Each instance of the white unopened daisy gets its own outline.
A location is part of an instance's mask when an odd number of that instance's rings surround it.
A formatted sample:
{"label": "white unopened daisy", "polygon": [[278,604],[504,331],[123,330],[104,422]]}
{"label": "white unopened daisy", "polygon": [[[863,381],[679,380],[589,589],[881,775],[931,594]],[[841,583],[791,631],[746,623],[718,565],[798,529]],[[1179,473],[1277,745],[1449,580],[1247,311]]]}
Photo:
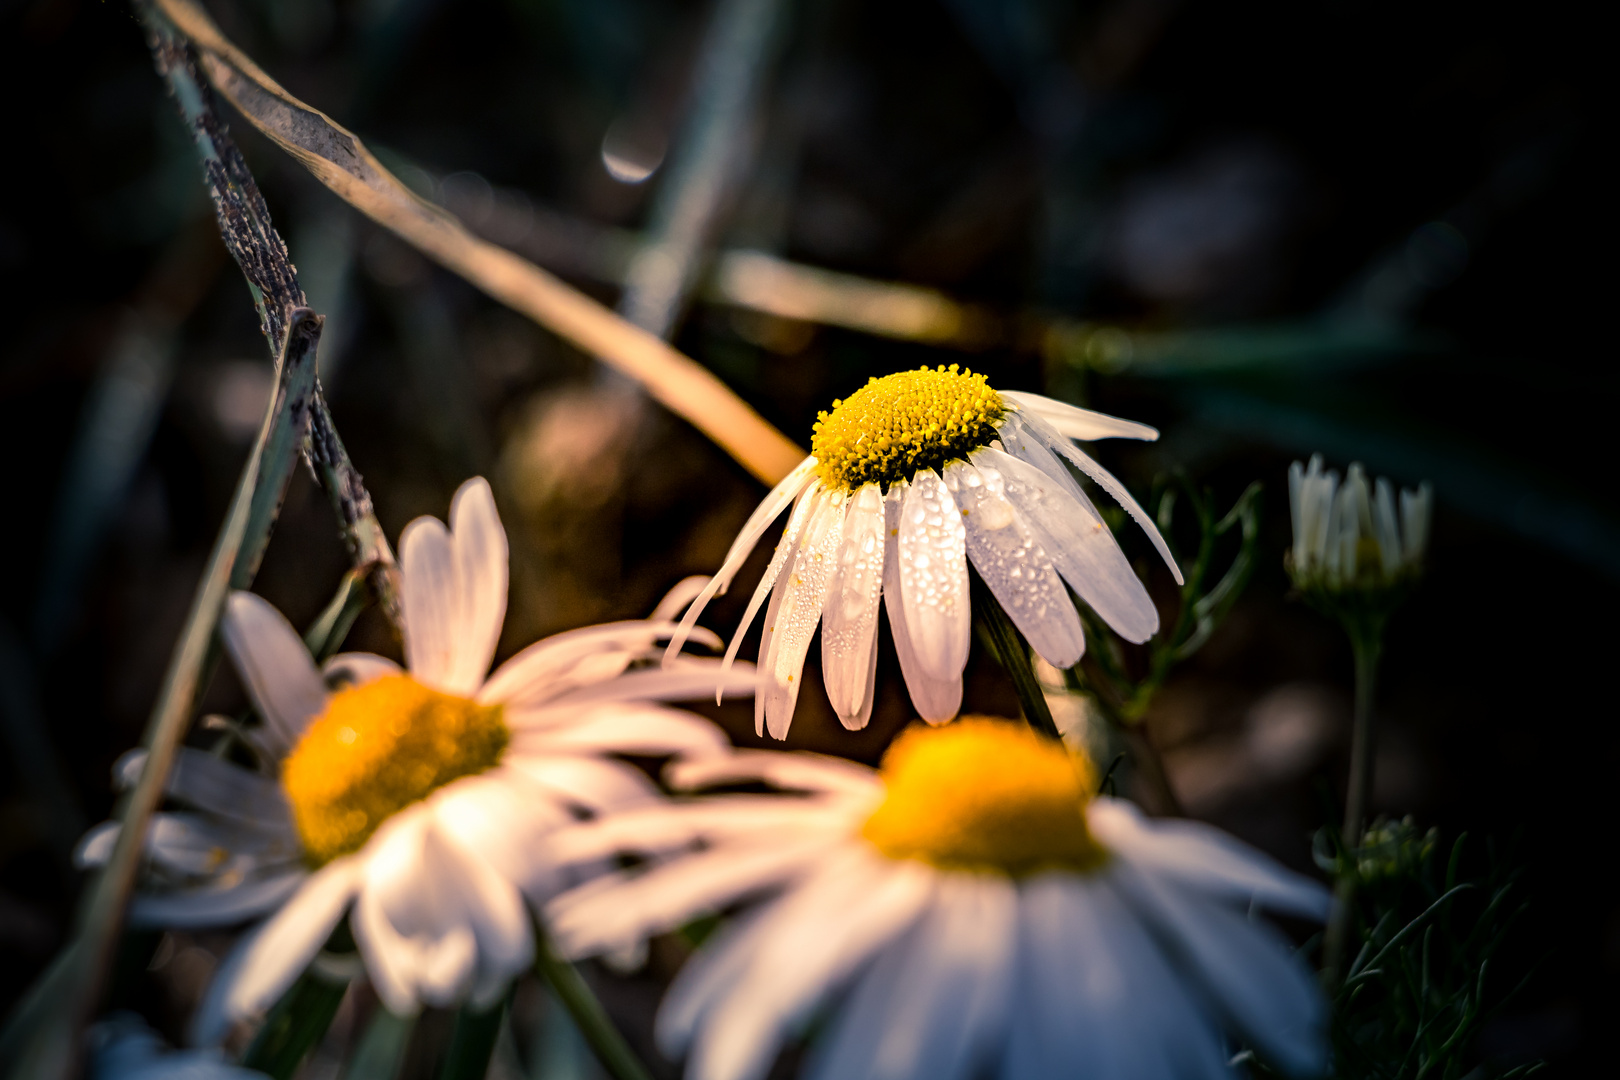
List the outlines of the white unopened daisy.
{"label": "white unopened daisy", "polygon": [[[523,895],[539,900],[564,884],[538,840],[553,828],[586,815],[656,800],[656,790],[641,772],[604,754],[711,756],[729,749],[722,731],[699,717],[657,703],[711,693],[719,662],[682,658],[675,666],[626,668],[651,657],[676,628],[667,618],[587,627],[532,644],[485,679],[503,623],[508,587],[507,544],[488,484],[479,478],[464,484],[452,503],[449,528],[426,516],[409,524],[400,540],[405,670],[379,655],[343,653],[319,671],[296,631],[272,606],[247,592],[229,598],[221,635],[264,726],[247,733],[262,763],[256,772],[197,749],[183,748],[168,781],[168,796],[191,809],[156,814],[148,844],[148,886],[133,902],[130,919],[137,925],[187,927],[227,925],[269,914],[225,963],[195,1021],[195,1038],[216,1039],[232,1021],[263,1011],[310,964],[347,911],[366,970],[383,1003],[396,1014],[465,1001],[488,1007],[531,961],[534,945]],[[81,844],[81,861],[92,865],[109,855],[118,827],[109,822]],[[145,756],[137,751],[119,764],[126,784],[138,778]],[[726,683],[746,693],[752,672],[739,672]]]}
{"label": "white unopened daisy", "polygon": [[1037,654],[1059,669],[1074,666],[1086,648],[1083,630],[1065,583],[1127,641],[1142,642],[1158,630],[1158,613],[1107,526],[1064,463],[1073,465],[1116,499],[1147,532],[1180,583],[1181,576],[1156,526],[1119,481],[1071,442],[1112,437],[1156,439],[1155,429],[1030,394],[996,392],[983,378],[954,365],[878,377],[817,421],[811,455],[774,488],[746,522],[718,572],[687,614],[683,633],[710,598],[728,587],[765,530],[791,504],[794,510],[726,655],[729,660],[767,597],[755,728],[783,739],[789,729],[809,643],[821,623],[824,682],[831,702],[846,728],[864,728],[872,709],[879,602],[882,598],[911,699],[922,718],[938,724],[958,712],[970,639],[969,561]]}
{"label": "white unopened daisy", "polygon": [[1433,492],[1428,484],[1399,492],[1399,513],[1394,487],[1380,476],[1370,488],[1361,464],[1352,463],[1342,484],[1336,471],[1323,469],[1322,455],[1312,455],[1308,468],[1295,461],[1288,472],[1293,531],[1289,570],[1301,588],[1339,590],[1389,587],[1420,572],[1427,549]]}
{"label": "white unopened daisy", "polygon": [[768,896],[705,944],[679,974],[658,1014],[657,1035],[663,1053],[687,1057],[692,1080],[755,1080],[767,1072],[782,1043],[821,1020],[804,1075],[812,1080],[951,1080],[981,1076],[1035,1080],[1064,1076],[1189,1078],[1229,1076],[1225,1033],[1237,1034],[1290,1074],[1314,1074],[1326,1065],[1325,1006],[1314,977],[1257,908],[1321,920],[1329,905],[1327,891],[1206,825],[1146,820],[1129,803],[1091,795],[1094,778],[1087,762],[1012,722],[968,718],[941,729],[912,728],[892,745],[880,771],[808,754],[753,752],[670,769],[680,785],[762,780],[803,796],[720,796],[615,815],[553,835],[559,857],[589,861],[629,851],[652,857],[642,868],[614,873],[559,896],[545,910],[555,941],[567,956],[631,952],[635,942],[760,895]]}

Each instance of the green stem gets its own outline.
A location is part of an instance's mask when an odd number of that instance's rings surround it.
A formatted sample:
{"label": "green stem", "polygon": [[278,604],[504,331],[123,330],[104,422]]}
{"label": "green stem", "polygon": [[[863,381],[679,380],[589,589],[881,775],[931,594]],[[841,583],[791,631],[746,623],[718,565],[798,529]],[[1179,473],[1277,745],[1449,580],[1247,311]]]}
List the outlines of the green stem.
{"label": "green stem", "polygon": [[1381,632],[1375,627],[1351,635],[1355,662],[1355,688],[1352,755],[1344,827],[1344,842],[1349,849],[1360,845],[1373,781],[1374,738],[1372,728],[1372,711],[1376,688],[1377,669],[1381,647]]}
{"label": "green stem", "polygon": [[400,1017],[379,1004],[368,1024],[344,1072],[344,1080],[392,1080],[399,1075],[416,1022],[415,1017]]}
{"label": "green stem", "polygon": [[576,968],[553,954],[544,933],[540,930],[537,934],[537,968],[571,1015],[577,1027],[607,1072],[616,1080],[650,1080],[650,1073],[630,1048]]}
{"label": "green stem", "polygon": [[1342,868],[1335,886],[1335,901],[1324,941],[1324,975],[1329,988],[1336,988],[1340,982],[1350,934],[1358,873],[1356,851],[1361,846],[1373,781],[1374,764],[1373,705],[1376,693],[1377,670],[1382,640],[1382,621],[1377,618],[1347,620],[1346,627],[1351,640],[1355,665],[1355,686],[1351,762],[1343,830],[1341,834]]}
{"label": "green stem", "polygon": [[245,1068],[262,1072],[277,1080],[290,1080],[307,1053],[329,1029],[348,987],[347,981],[335,983],[311,970],[304,973],[274,1007],[243,1056],[241,1064]]}
{"label": "green stem", "polygon": [[506,1007],[504,998],[493,1007],[478,1012],[466,1005],[458,1011],[444,1062],[439,1074],[440,1080],[482,1080],[486,1076],[499,1034]]}
{"label": "green stem", "polygon": [[1043,689],[1034,673],[1027,643],[975,571],[971,572],[973,610],[980,620],[994,648],[1001,665],[1011,678],[1020,701],[1026,722],[1037,732],[1053,739],[1061,738],[1050,711]]}

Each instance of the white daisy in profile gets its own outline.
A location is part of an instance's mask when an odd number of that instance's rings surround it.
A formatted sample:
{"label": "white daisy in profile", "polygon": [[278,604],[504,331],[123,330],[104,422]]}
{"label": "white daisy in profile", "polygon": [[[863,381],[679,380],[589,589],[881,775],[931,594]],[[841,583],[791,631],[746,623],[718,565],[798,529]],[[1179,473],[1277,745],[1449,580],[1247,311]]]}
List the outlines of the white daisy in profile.
{"label": "white daisy in profile", "polygon": [[[873,703],[879,600],[884,604],[907,686],[918,713],[929,722],[943,723],[958,712],[971,634],[969,562],[1036,653],[1058,669],[1072,667],[1084,653],[1085,637],[1066,584],[1125,640],[1145,642],[1160,627],[1157,610],[1104,521],[1064,463],[1073,465],[1120,503],[1148,534],[1179,582],[1182,576],[1154,523],[1118,480],[1071,441],[1115,437],[1156,440],[1155,429],[1035,395],[995,391],[981,376],[952,365],[879,377],[820,417],[812,443],[813,453],[772,490],[746,522],[718,572],[685,616],[684,633],[712,597],[727,588],[768,526],[791,504],[794,510],[726,655],[729,661],[768,595],[759,660],[756,730],[786,738],[810,641],[821,622],[823,677],[831,703],[847,729],[864,728]],[[676,635],[669,654],[678,653],[683,637]]]}
{"label": "white daisy in profile", "polygon": [[965,1080],[981,1076],[1035,1080],[1064,1076],[1191,1078],[1229,1076],[1227,1034],[1240,1037],[1289,1074],[1312,1075],[1326,1067],[1325,1006],[1313,975],[1280,933],[1254,915],[1260,908],[1320,920],[1330,906],[1327,891],[1207,825],[1146,820],[1127,802],[1093,795],[1090,763],[1013,722],[968,717],[944,728],[910,728],[890,748],[880,771],[810,754],[758,751],[670,768],[681,786],[759,780],[802,795],[721,795],[610,816],[553,835],[559,858],[587,861],[634,852],[650,860],[566,892],[546,906],[557,948],[572,957],[631,952],[636,942],[764,896],[702,946],[678,975],[657,1015],[659,1048],[673,1059],[685,1055],[691,1080],[756,1080],[767,1073],[783,1042],[815,1029],[803,1075],[811,1080]]}
{"label": "white daisy in profile", "polygon": [[[714,756],[730,748],[722,731],[702,718],[658,703],[712,693],[719,661],[682,658],[675,666],[641,666],[676,629],[669,616],[583,628],[532,644],[485,679],[503,622],[508,588],[507,544],[489,486],[479,477],[462,486],[452,503],[449,529],[429,516],[410,523],[400,539],[405,670],[376,654],[342,654],[319,671],[298,634],[278,611],[251,593],[232,594],[221,625],[224,643],[263,724],[248,735],[263,765],[257,772],[195,748],[182,749],[168,782],[169,798],[190,808],[156,815],[148,845],[148,879],[169,885],[137,894],[129,917],[138,926],[215,927],[269,915],[223,965],[194,1024],[194,1038],[211,1042],[233,1021],[260,1013],[310,964],[346,913],[371,983],[392,1013],[410,1015],[422,1005],[492,1004],[532,959],[534,944],[523,897],[540,900],[564,884],[539,841],[548,831],[579,817],[657,800],[657,790],[640,771],[605,754]],[[81,843],[80,861],[92,865],[110,854],[118,825],[109,822]],[[127,784],[138,778],[145,757],[137,751],[118,766]],[[752,672],[724,676],[729,687],[747,692]]]}

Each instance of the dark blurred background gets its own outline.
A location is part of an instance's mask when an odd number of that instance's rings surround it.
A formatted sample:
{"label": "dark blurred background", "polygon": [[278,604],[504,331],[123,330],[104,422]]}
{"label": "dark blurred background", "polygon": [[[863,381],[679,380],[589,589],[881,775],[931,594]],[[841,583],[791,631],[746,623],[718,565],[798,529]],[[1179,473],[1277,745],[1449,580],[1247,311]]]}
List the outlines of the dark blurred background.
{"label": "dark blurred background", "polygon": [[[731,0],[208,0],[223,31],[295,94],[356,132],[417,191],[612,305],[637,272],[638,237],[679,231],[675,192],[694,175],[716,177],[720,194],[696,223],[695,288],[662,309],[675,341],[805,446],[817,411],[876,375],[936,362],[969,364],[999,387],[1037,390],[1160,426],[1159,443],[1098,449],[1139,493],[1176,468],[1229,505],[1252,479],[1267,485],[1259,568],[1232,618],[1160,694],[1148,718],[1186,807],[1301,867],[1342,792],[1348,737],[1349,648],[1335,627],[1286,595],[1287,463],[1317,450],[1408,485],[1431,480],[1438,502],[1429,576],[1392,625],[1380,698],[1377,809],[1491,842],[1526,863],[1529,907],[1499,978],[1534,977],[1480,1038],[1480,1059],[1505,1065],[1541,1056],[1579,1076],[1611,1058],[1620,973],[1620,903],[1604,887],[1619,753],[1611,669],[1620,581],[1620,513],[1601,441],[1620,389],[1601,320],[1614,243],[1599,172],[1601,32],[1595,5],[1321,0],[887,0]],[[6,570],[0,584],[0,1005],[7,1009],[63,939],[78,881],[67,860],[76,836],[110,809],[109,764],[137,740],[271,383],[245,283],[221,247],[190,143],[161,88],[130,10],[118,2],[11,0],[2,5],[7,116],[0,247],[7,331],[0,355]],[[513,544],[513,590],[502,655],[546,632],[645,613],[683,575],[711,572],[763,488],[683,421],[627,401],[593,361],[370,225],[227,111],[316,309],[329,316],[320,365],[333,412],[391,537],[475,472],[490,476]],[[793,319],[794,289],[727,279],[725,252],[761,251],[856,298],[904,281],[956,314],[954,329],[865,333],[835,311]],[[299,474],[256,588],[302,624],[329,599],[346,564],[324,496]],[[788,742],[874,761],[909,712],[886,644],[876,719],[866,733],[845,735],[812,687]],[[1007,713],[1017,702],[993,665],[974,662],[967,706]],[[212,959],[182,951],[169,981],[181,1009]],[[764,550],[708,622],[728,632],[768,552]],[[350,646],[397,653],[383,621],[368,612]],[[729,53],[713,47],[716,19],[739,34]],[[728,114],[703,87],[742,87]],[[746,715],[724,714],[740,741],[753,740]],[[207,707],[236,701],[226,676]]]}

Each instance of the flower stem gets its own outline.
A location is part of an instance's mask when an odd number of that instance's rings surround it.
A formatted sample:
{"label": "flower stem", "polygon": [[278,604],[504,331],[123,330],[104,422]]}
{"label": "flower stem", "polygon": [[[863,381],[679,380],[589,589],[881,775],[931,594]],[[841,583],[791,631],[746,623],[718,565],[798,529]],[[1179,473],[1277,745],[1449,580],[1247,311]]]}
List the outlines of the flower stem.
{"label": "flower stem", "polygon": [[541,930],[537,935],[536,966],[568,1011],[579,1030],[607,1072],[616,1080],[651,1080],[646,1067],[630,1048],[574,965],[554,955],[544,934]]}
{"label": "flower stem", "polygon": [[448,1048],[439,1076],[440,1080],[482,1080],[487,1075],[505,1013],[507,999],[503,999],[487,1010],[476,1011],[470,1006],[463,1006],[457,1013]]}
{"label": "flower stem", "polygon": [[1053,739],[1061,738],[1050,711],[1044,692],[1034,672],[1027,643],[975,571],[970,572],[973,590],[972,604],[1003,668],[1011,678],[1027,723],[1036,731]]}
{"label": "flower stem", "polygon": [[344,1080],[391,1080],[399,1074],[407,1052],[416,1021],[414,1017],[402,1017],[392,1013],[379,1004],[367,1025],[355,1051],[343,1074]]}
{"label": "flower stem", "polygon": [[305,972],[274,1007],[243,1056],[241,1064],[244,1068],[264,1073],[277,1080],[288,1080],[297,1070],[307,1053],[328,1030],[348,988],[348,982],[334,983],[311,969]]}
{"label": "flower stem", "polygon": [[1361,844],[1372,787],[1374,766],[1373,705],[1376,693],[1377,669],[1382,643],[1382,621],[1376,619],[1346,620],[1355,661],[1355,689],[1351,762],[1343,829],[1341,835],[1341,868],[1335,888],[1335,902],[1324,941],[1324,974],[1329,988],[1336,988],[1340,980],[1347,951],[1358,875],[1357,850]]}

